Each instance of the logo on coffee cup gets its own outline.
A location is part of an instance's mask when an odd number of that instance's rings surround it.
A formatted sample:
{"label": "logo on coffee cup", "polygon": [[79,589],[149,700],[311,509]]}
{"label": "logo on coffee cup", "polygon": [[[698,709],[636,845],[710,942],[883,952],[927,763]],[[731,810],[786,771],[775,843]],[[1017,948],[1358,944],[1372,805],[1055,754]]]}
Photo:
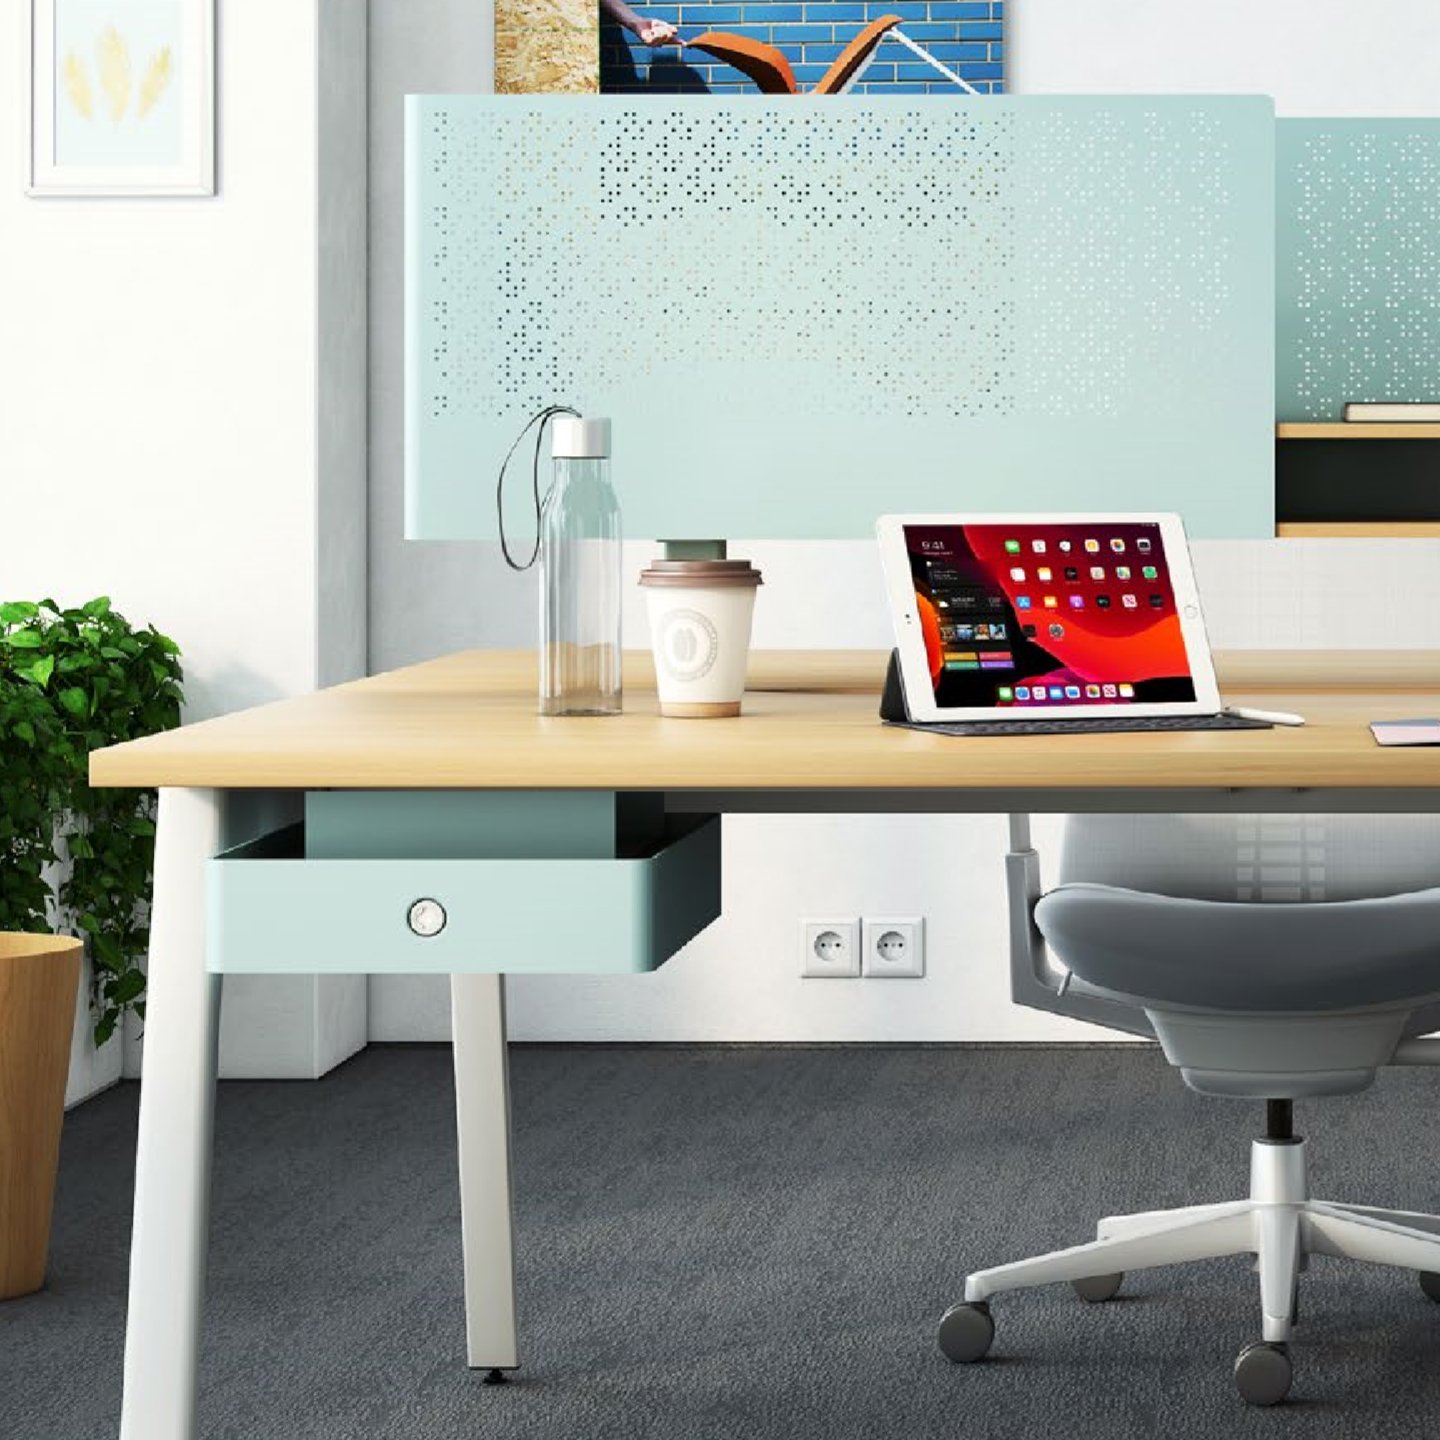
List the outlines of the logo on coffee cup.
{"label": "logo on coffee cup", "polygon": [[666,615],[661,624],[657,647],[659,661],[671,679],[684,682],[700,679],[712,669],[718,655],[719,643],[716,627],[708,617],[694,609],[679,609]]}

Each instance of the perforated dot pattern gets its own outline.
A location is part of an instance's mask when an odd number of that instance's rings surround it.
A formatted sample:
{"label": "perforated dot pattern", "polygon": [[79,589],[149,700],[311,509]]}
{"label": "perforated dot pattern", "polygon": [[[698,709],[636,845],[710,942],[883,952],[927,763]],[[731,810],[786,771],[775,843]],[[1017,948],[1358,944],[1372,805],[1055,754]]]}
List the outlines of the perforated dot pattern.
{"label": "perforated dot pattern", "polygon": [[1236,155],[1215,111],[1198,106],[1157,110],[1045,108],[1030,121],[1024,169],[1027,247],[1018,278],[1027,339],[1024,372],[1029,381],[1022,408],[1031,413],[1061,416],[1126,414],[1141,395],[1147,405],[1179,419],[1210,391],[1218,370],[1230,363],[1221,333],[1233,301],[1235,199],[1231,192]]}
{"label": "perforated dot pattern", "polygon": [[617,383],[718,399],[732,424],[774,415],[779,405],[808,414],[933,419],[1124,414],[1138,402],[1177,413],[1195,402],[1195,362],[1224,365],[1224,347],[1212,341],[1230,303],[1231,156],[1222,128],[1203,106],[1158,108],[989,101],[897,104],[619,103],[615,101],[435,107],[428,117],[426,213],[432,248],[423,288],[433,362],[425,407],[436,418],[467,411],[520,419],[561,396],[580,404]]}
{"label": "perforated dot pattern", "polygon": [[1195,534],[1273,531],[1274,110],[1260,97],[905,97],[806,97],[412,96],[407,109],[406,532],[419,538],[494,538],[496,469],[526,418],[557,402],[613,420],[615,474],[631,534],[846,537],[872,533],[877,513],[963,508],[1184,509]]}
{"label": "perforated dot pattern", "polygon": [[1434,401],[1440,398],[1440,122],[1429,120],[1286,121],[1278,123],[1278,413],[1282,419],[1340,419],[1346,401]]}

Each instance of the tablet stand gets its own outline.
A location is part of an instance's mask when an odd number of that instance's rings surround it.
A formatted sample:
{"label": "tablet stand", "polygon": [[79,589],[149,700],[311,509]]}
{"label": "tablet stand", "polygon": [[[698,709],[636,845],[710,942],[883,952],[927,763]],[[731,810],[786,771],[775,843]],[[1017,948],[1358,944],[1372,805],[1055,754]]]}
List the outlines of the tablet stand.
{"label": "tablet stand", "polygon": [[881,720],[897,723],[908,723],[911,719],[905,697],[903,682],[900,672],[898,650],[892,649],[889,656],[879,711]]}

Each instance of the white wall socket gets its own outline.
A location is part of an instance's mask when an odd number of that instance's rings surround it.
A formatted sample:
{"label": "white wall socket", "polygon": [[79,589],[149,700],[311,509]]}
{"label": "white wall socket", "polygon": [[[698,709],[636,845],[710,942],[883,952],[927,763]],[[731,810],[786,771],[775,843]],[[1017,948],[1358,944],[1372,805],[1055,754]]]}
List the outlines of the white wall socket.
{"label": "white wall socket", "polygon": [[802,975],[809,978],[855,978],[861,975],[860,946],[860,921],[854,917],[844,919],[802,920]]}
{"label": "white wall socket", "polygon": [[924,922],[920,917],[894,918],[867,918],[863,922],[861,951],[863,972],[869,978],[921,978],[925,975]]}

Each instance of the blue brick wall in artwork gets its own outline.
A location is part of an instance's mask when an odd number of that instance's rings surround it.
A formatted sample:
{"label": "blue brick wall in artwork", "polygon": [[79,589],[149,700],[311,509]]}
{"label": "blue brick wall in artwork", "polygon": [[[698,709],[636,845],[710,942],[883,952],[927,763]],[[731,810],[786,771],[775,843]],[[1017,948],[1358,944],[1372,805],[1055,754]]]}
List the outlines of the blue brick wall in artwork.
{"label": "blue brick wall in artwork", "polygon": [[[984,94],[1004,92],[1003,0],[829,0],[673,0],[653,4],[636,2],[632,7],[641,17],[674,23],[687,41],[710,29],[741,35],[775,46],[784,54],[802,91],[817,83],[847,43],[871,20],[890,14],[901,15],[903,32]],[[756,93],[757,86],[740,72],[704,53],[669,47],[648,48],[602,12],[600,35],[600,82],[604,93]],[[959,93],[950,82],[894,41],[885,41],[855,93]]]}

